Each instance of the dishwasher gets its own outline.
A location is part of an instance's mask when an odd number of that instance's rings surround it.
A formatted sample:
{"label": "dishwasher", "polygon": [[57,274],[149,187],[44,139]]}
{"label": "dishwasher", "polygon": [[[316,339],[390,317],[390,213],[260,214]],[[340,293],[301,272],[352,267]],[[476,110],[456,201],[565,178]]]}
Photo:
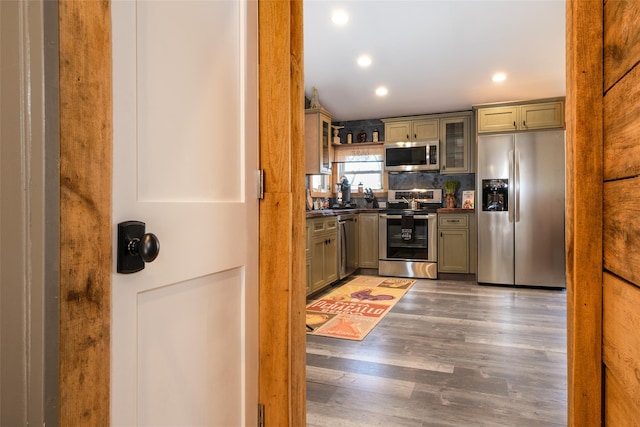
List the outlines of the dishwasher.
{"label": "dishwasher", "polygon": [[357,240],[358,238],[358,218],[357,214],[342,214],[338,216],[338,247],[337,251],[338,261],[338,279],[342,279],[354,273],[358,266]]}

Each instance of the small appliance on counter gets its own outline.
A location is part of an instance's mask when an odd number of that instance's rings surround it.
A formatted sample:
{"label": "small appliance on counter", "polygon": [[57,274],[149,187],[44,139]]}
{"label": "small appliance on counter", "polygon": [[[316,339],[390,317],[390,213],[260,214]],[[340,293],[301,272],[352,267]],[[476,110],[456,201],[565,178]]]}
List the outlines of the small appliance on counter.
{"label": "small appliance on counter", "polygon": [[336,199],[336,203],[331,207],[335,209],[346,208],[355,208],[356,204],[351,202],[351,185],[346,177],[342,176],[340,182],[336,184],[336,189],[337,195]]}

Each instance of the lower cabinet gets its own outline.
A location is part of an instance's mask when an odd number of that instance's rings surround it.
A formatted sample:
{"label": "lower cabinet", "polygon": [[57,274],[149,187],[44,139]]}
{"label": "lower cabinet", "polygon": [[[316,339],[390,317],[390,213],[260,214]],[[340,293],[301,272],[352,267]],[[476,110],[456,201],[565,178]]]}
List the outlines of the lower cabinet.
{"label": "lower cabinet", "polygon": [[337,252],[337,217],[331,217],[307,219],[307,295],[337,280],[338,275]]}
{"label": "lower cabinet", "polygon": [[359,268],[365,268],[378,269],[378,237],[379,231],[378,227],[379,217],[378,213],[360,213],[359,216]]}
{"label": "lower cabinet", "polygon": [[471,273],[470,231],[469,227],[470,223],[470,214],[446,214],[438,214],[438,231],[439,235],[438,244],[438,271],[445,273]]}

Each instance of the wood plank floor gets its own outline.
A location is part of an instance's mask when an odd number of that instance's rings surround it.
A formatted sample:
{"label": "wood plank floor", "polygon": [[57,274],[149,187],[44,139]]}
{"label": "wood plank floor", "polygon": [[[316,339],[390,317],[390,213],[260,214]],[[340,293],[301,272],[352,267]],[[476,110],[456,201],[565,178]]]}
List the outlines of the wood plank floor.
{"label": "wood plank floor", "polygon": [[423,426],[436,427],[445,426],[567,426],[566,300],[566,292],[557,290],[481,286],[473,282],[441,280],[419,280],[366,338],[359,342],[307,335],[307,427]]}

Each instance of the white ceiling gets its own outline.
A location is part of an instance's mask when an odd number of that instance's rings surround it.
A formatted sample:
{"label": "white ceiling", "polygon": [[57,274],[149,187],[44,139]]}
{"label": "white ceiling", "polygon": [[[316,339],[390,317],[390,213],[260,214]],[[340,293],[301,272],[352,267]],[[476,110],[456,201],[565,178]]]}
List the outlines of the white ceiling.
{"label": "white ceiling", "polygon": [[[312,87],[317,87],[320,104],[332,113],[334,121],[344,121],[467,110],[474,104],[565,96],[565,0],[412,0],[350,0],[342,1],[304,0],[304,39],[305,95],[311,99]],[[332,11],[344,9],[350,17],[346,25],[339,27],[331,22]],[[366,53],[372,57],[373,64],[364,70],[355,63],[358,56]],[[507,75],[507,80],[500,84],[493,83],[490,77],[499,70]],[[379,85],[387,86],[389,93],[383,99],[373,93]]]}

